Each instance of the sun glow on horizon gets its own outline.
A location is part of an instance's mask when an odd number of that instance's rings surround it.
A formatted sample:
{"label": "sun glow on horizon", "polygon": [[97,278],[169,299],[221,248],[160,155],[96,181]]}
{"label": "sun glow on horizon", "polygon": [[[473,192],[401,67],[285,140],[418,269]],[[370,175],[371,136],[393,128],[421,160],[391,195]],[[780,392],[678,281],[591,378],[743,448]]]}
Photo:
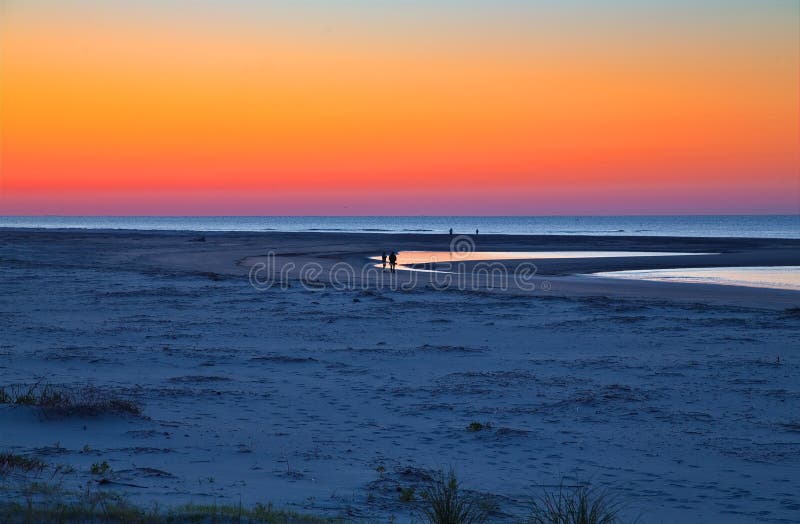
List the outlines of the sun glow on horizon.
{"label": "sun glow on horizon", "polygon": [[397,6],[389,2],[354,2],[339,6],[324,2],[198,2],[188,11],[178,2],[0,2],[0,214],[544,214],[797,213],[800,209],[800,6],[790,1],[709,2],[699,7],[688,1],[541,2],[435,1]]}

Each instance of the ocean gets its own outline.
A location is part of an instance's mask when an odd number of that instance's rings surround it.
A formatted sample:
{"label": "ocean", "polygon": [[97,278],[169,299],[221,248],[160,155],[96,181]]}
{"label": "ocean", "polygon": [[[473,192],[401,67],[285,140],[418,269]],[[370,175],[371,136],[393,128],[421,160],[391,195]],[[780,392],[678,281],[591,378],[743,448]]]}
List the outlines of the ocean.
{"label": "ocean", "polygon": [[4,216],[0,217],[0,228],[83,229],[101,230],[222,231],[347,232],[398,233],[446,233],[451,227],[455,233],[473,234],[477,228],[482,234],[655,236],[781,238],[800,238],[800,215],[682,215],[678,216],[379,216]]}

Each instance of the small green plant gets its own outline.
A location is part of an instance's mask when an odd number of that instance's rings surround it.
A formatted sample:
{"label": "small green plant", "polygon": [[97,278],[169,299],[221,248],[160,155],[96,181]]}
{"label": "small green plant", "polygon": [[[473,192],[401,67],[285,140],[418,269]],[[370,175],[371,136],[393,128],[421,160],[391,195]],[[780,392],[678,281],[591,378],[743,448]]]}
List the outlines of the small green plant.
{"label": "small green plant", "polygon": [[486,522],[488,515],[477,497],[463,491],[453,470],[449,470],[447,473],[439,472],[430,484],[422,490],[421,495],[422,503],[418,509],[418,517],[426,524],[481,524]]}
{"label": "small green plant", "polygon": [[99,463],[92,463],[90,470],[91,474],[96,475],[104,475],[108,473],[111,469],[107,461],[104,461]]}
{"label": "small green plant", "polygon": [[409,487],[405,488],[401,487],[398,487],[399,495],[399,500],[402,502],[407,503],[411,502],[415,500],[415,487]]}
{"label": "small green plant", "polygon": [[530,515],[525,524],[618,524],[622,522],[618,515],[621,509],[621,505],[605,491],[596,490],[586,486],[582,485],[575,487],[560,486],[557,490],[545,492],[539,499],[534,500]]}
{"label": "small green plant", "polygon": [[472,421],[467,427],[467,431],[472,432],[477,432],[481,431],[485,429],[491,429],[492,425],[490,422],[482,423],[476,421]]}

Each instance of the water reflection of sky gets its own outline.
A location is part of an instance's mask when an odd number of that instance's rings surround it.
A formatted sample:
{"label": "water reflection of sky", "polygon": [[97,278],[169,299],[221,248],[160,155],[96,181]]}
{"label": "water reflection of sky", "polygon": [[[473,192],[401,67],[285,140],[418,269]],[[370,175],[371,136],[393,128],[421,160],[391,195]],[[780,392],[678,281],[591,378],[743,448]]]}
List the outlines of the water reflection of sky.
{"label": "water reflection of sky", "polygon": [[[525,252],[481,251],[461,252],[439,251],[400,251],[398,255],[398,264],[409,265],[442,262],[486,261],[491,260],[520,260],[543,259],[607,258],[612,257],[639,257],[693,255],[706,254],[706,253],[662,252],[627,251],[531,251]],[[370,257],[374,260],[381,260],[380,256]]]}
{"label": "water reflection of sky", "polygon": [[[709,253],[659,252],[633,251],[529,251],[525,252],[513,251],[470,251],[466,252],[448,251],[399,251],[397,255],[398,269],[426,272],[442,272],[434,270],[411,266],[431,265],[437,269],[452,269],[448,264],[457,264],[461,262],[511,260],[566,259],[593,258],[628,257],[676,256],[687,255],[705,255]],[[381,261],[381,256],[371,256],[370,260]],[[434,264],[442,264],[444,267],[438,267]],[[381,267],[380,263],[374,267]]]}
{"label": "water reflection of sky", "polygon": [[765,288],[800,290],[800,266],[776,266],[774,267],[736,267],[642,270],[596,273],[595,276],[656,281],[698,283],[743,286]]}

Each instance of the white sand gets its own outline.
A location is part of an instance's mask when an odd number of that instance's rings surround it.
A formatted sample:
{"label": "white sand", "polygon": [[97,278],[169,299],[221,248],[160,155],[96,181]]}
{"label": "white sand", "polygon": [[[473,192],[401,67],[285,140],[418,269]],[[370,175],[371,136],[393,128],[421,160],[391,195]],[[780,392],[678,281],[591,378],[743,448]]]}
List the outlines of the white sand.
{"label": "white sand", "polygon": [[[147,418],[121,417],[41,420],[33,409],[0,405],[0,449],[42,456],[46,461],[78,468],[63,481],[80,489],[90,479],[89,465],[107,459],[119,484],[108,486],[144,504],[271,502],[287,507],[329,515],[409,520],[409,505],[399,502],[396,487],[418,485],[428,471],[452,465],[470,489],[497,495],[500,522],[524,511],[525,498],[566,477],[586,479],[612,490],[629,503],[628,516],[642,515],[642,522],[788,522],[800,519],[800,445],[798,316],[784,311],[800,293],[768,290],[686,291],[692,285],[605,281],[601,286],[545,266],[542,277],[552,282],[551,292],[434,291],[422,284],[409,291],[305,289],[295,281],[290,289],[258,292],[247,283],[245,267],[235,264],[277,247],[286,260],[341,260],[370,247],[356,246],[349,236],[318,235],[314,237],[217,235],[204,242],[189,242],[194,235],[4,233],[0,253],[0,376],[3,384],[45,382],[72,387],[89,383],[143,403]],[[471,421],[492,422],[491,430],[471,434],[465,428]],[[718,251],[719,245],[698,245],[697,250]],[[196,273],[203,270],[226,274],[221,278]],[[5,490],[0,497],[20,497]]]}

